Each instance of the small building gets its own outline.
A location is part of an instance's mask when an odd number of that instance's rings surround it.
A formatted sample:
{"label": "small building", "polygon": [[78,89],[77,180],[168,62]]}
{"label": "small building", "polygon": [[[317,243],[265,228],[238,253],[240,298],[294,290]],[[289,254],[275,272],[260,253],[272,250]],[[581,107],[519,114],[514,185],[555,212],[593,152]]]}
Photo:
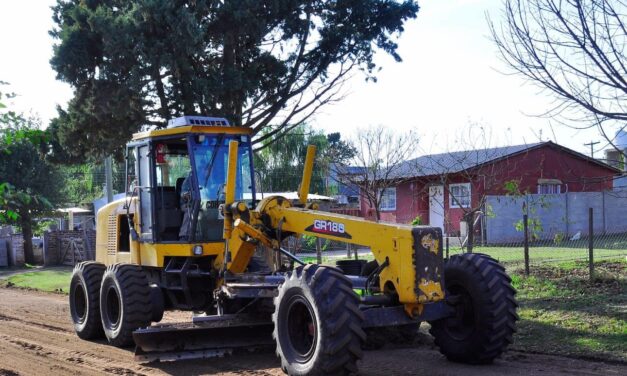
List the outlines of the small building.
{"label": "small building", "polygon": [[608,164],[621,170],[622,172],[622,176],[618,177],[614,180],[614,189],[623,189],[627,188],[627,131],[623,130],[618,130],[613,141],[613,146],[605,150],[605,160]]}
{"label": "small building", "polygon": [[[612,189],[614,179],[621,171],[617,168],[555,143],[548,141],[539,143],[428,155],[404,162],[394,179],[401,182],[384,191],[381,206],[381,220],[400,223],[409,223],[419,215],[422,224],[442,227],[445,234],[452,236],[460,234],[460,223],[466,213],[474,209],[483,211],[486,195],[501,195],[529,193],[559,194],[569,192],[592,192]],[[362,197],[361,204],[361,216],[373,219],[374,211]]]}
{"label": "small building", "polygon": [[365,170],[363,167],[351,166],[346,166],[334,163],[330,166],[326,184],[327,188],[329,192],[337,202],[337,206],[346,209],[358,209],[360,206],[360,189],[358,185],[353,183],[358,177],[364,174]]}

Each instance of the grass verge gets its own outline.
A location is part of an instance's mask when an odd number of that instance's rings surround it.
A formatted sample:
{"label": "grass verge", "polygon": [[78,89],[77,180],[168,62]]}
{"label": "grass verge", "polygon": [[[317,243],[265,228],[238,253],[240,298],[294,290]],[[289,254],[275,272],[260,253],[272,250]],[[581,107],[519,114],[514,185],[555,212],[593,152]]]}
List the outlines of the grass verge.
{"label": "grass verge", "polygon": [[[545,247],[531,246],[529,250],[530,263],[546,262],[550,261],[555,262],[588,258],[588,247],[572,248],[551,246]],[[474,247],[473,252],[487,254],[503,263],[522,263],[524,260],[524,250],[522,246],[514,247],[498,247],[478,246]],[[627,256],[627,250],[623,249],[612,249],[594,248],[594,257],[599,260],[604,259],[614,259]],[[460,248],[450,248],[450,255],[457,254],[462,252]]]}
{"label": "grass verge", "polygon": [[68,293],[72,272],[71,270],[43,270],[16,274],[11,276],[2,281],[2,284],[7,287],[16,286],[14,287],[25,288],[50,292]]}
{"label": "grass verge", "polygon": [[596,275],[594,281],[589,281],[586,262],[571,261],[553,265],[534,266],[529,277],[525,276],[520,269],[511,272],[513,285],[518,291],[517,298],[520,304],[518,312],[521,319],[512,349],[524,351],[563,355],[584,358],[622,362],[627,362],[627,263],[624,259],[602,261],[595,263]]}

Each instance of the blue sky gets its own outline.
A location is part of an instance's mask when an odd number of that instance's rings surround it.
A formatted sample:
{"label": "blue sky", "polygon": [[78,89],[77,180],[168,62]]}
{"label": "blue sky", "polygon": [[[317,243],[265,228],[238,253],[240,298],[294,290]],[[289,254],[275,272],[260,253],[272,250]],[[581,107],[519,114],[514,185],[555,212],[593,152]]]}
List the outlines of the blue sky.
{"label": "blue sky", "polygon": [[[470,123],[482,125],[491,136],[487,144],[491,146],[537,142],[541,135],[543,140],[552,140],[589,155],[589,147],[584,147],[583,143],[602,139],[594,130],[576,131],[554,122],[528,115],[540,113],[550,105],[552,99],[519,77],[501,74],[508,69],[497,57],[496,49],[490,39],[486,19],[487,11],[496,22],[500,19],[501,0],[424,0],[419,2],[421,9],[416,20],[410,21],[399,41],[402,64],[382,54],[377,55],[377,61],[383,69],[379,74],[377,83],[366,83],[360,74],[355,74],[346,87],[347,96],[342,102],[323,109],[312,122],[315,127],[330,132],[339,130],[348,136],[360,127],[383,125],[405,130],[414,129],[421,137],[417,153],[459,150],[473,145],[475,140],[468,136]],[[0,80],[11,82],[10,89],[20,95],[13,104],[21,111],[31,111],[40,115],[45,124],[56,114],[56,105],[64,106],[73,94],[68,85],[55,80],[55,73],[48,64],[52,51],[52,39],[47,32],[52,26],[50,5],[55,4],[53,0],[5,1],[0,2],[0,33],[2,46],[0,60]]]}

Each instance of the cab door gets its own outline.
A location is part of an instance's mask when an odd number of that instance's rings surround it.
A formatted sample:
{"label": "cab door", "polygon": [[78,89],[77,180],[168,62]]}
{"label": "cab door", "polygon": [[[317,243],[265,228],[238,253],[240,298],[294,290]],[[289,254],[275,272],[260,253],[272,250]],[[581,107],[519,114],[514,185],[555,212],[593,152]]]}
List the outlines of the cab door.
{"label": "cab door", "polygon": [[138,158],[137,162],[138,168],[137,172],[139,180],[138,195],[140,203],[140,240],[144,242],[153,242],[154,238],[153,197],[152,193],[153,189],[153,175],[152,171],[154,170],[150,143],[137,145],[137,154]]}

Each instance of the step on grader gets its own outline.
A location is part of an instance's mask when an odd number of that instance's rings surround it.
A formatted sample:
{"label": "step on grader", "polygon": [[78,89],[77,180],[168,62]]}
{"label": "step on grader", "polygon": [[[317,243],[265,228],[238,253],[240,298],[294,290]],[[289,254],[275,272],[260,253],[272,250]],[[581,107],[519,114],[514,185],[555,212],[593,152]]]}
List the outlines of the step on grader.
{"label": "step on grader", "polygon": [[[394,327],[414,334],[420,322],[428,321],[438,349],[450,360],[469,363],[490,363],[511,344],[517,318],[515,292],[503,267],[487,255],[466,253],[443,260],[441,228],[382,223],[321,211],[307,199],[316,148],[309,146],[297,203],[280,196],[267,195],[259,200],[255,188],[250,129],[232,126],[223,118],[187,116],[171,120],[166,129],[137,133],[126,147],[126,197],[102,207],[97,214],[96,261],[79,263],[74,270],[69,294],[71,316],[78,337],[89,340],[104,336],[113,346],[136,346],[136,360],[147,361],[219,356],[238,350],[274,346],[284,372],[291,375],[355,374],[364,347],[384,329]],[[374,261],[346,261],[338,267],[305,263],[282,246],[288,237],[307,235],[370,247]],[[159,325],[165,310],[194,311],[190,322]]]}

